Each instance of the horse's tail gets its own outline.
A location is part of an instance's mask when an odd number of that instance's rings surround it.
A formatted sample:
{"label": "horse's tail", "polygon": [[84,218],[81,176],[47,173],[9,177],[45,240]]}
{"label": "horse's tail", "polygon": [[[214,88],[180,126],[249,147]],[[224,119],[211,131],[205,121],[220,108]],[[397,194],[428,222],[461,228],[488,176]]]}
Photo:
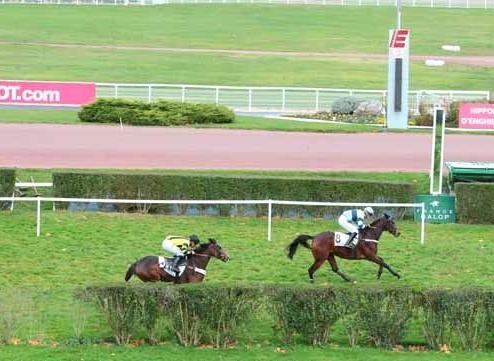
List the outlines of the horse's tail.
{"label": "horse's tail", "polygon": [[298,246],[301,245],[305,247],[306,248],[311,249],[311,247],[308,243],[307,241],[310,240],[314,239],[314,237],[309,235],[302,235],[304,234],[300,235],[288,245],[288,258],[293,259],[293,257],[296,252]]}
{"label": "horse's tail", "polygon": [[129,281],[129,280],[135,272],[135,269],[136,263],[133,263],[128,269],[125,276],[125,281]]}

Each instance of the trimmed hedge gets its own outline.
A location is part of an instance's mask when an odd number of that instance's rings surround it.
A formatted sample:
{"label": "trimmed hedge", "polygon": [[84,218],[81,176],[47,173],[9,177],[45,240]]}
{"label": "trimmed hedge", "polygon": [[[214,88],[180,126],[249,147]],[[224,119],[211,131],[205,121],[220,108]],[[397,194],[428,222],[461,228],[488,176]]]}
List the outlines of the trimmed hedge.
{"label": "trimmed hedge", "polygon": [[[16,172],[14,168],[0,168],[0,196],[4,197],[8,196],[12,196],[15,189],[15,174]],[[0,210],[8,208],[11,202],[0,202]]]}
{"label": "trimmed hedge", "polygon": [[[253,318],[271,321],[277,337],[284,343],[293,344],[300,342],[311,345],[323,345],[328,343],[333,327],[339,323],[348,333],[350,346],[369,344],[376,347],[392,348],[402,343],[408,328],[412,323],[421,327],[425,343],[432,349],[448,348],[473,351],[485,349],[492,341],[494,321],[494,291],[490,289],[413,289],[405,287],[374,288],[294,286],[274,285],[230,286],[197,284],[193,285],[159,287],[133,286],[88,287],[82,292],[85,300],[95,302],[103,313],[118,344],[129,343],[132,337],[139,337],[144,330],[148,341],[158,342],[170,334],[175,336],[178,343],[184,346],[193,346],[204,343],[223,348],[235,343],[242,326]],[[157,324],[166,324],[169,330],[157,330]]]}
{"label": "trimmed hedge", "polygon": [[84,122],[111,123],[120,123],[137,125],[152,126],[162,126],[196,124],[217,123],[229,123],[233,122],[235,116],[232,110],[224,106],[209,104],[202,104],[186,103],[170,101],[145,102],[120,99],[99,99],[95,102],[83,107],[78,114],[80,120]]}
{"label": "trimmed hedge", "polygon": [[[122,199],[180,199],[201,200],[227,199],[234,200],[263,200],[270,199],[316,201],[363,202],[412,202],[416,191],[416,185],[409,183],[393,183],[324,178],[276,177],[243,176],[233,177],[223,176],[142,174],[65,172],[53,174],[53,189],[55,197],[68,197]],[[317,216],[333,218],[342,211],[337,207],[276,206],[274,211],[281,216]],[[266,215],[266,205],[240,207],[222,206],[215,207],[207,206],[194,206],[195,210],[204,211],[225,216],[239,214],[250,215]],[[144,210],[154,213],[159,212],[169,212],[177,214],[193,214],[189,206],[152,205]],[[128,204],[126,205],[115,205],[111,210],[124,211],[142,211],[143,208]],[[98,209],[105,210],[97,205],[93,205]]]}
{"label": "trimmed hedge", "polygon": [[494,223],[494,183],[460,183],[455,183],[454,189],[456,194],[457,222],[462,223],[489,224]]}

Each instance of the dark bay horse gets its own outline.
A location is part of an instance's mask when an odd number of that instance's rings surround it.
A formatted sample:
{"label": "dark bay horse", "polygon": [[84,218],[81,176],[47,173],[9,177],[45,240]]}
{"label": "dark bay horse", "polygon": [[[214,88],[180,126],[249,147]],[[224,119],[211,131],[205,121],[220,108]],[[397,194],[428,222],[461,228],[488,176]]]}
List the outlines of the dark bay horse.
{"label": "dark bay horse", "polygon": [[[384,231],[388,231],[397,238],[400,234],[394,221],[389,215],[385,214],[382,217],[376,220],[360,232],[359,237],[359,241],[355,250],[346,247],[336,246],[334,241],[335,233],[330,231],[321,233],[315,236],[305,235],[299,235],[288,247],[288,257],[292,259],[299,244],[311,250],[315,261],[308,270],[310,282],[314,281],[314,273],[326,261],[328,261],[333,271],[339,275],[345,280],[350,282],[351,280],[348,276],[339,270],[334,256],[346,259],[353,260],[368,260],[379,265],[379,269],[377,275],[378,280],[381,276],[384,268],[399,279],[400,275],[391,268],[381,257],[377,256],[379,238]],[[308,244],[308,240],[312,240],[312,246]]]}
{"label": "dark bay horse", "polygon": [[186,264],[186,268],[178,280],[160,268],[158,256],[145,256],[131,265],[127,271],[125,277],[126,282],[135,274],[142,282],[153,282],[160,281],[167,282],[188,283],[201,282],[204,280],[207,266],[211,257],[218,258],[225,262],[229,261],[229,257],[217,241],[210,238],[208,243],[204,243],[197,247],[193,255],[189,256]]}

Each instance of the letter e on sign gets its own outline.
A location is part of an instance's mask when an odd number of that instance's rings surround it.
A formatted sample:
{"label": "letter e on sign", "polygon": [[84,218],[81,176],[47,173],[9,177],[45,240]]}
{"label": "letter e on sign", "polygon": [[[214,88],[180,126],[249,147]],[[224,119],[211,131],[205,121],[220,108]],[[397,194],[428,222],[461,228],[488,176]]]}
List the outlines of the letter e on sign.
{"label": "letter e on sign", "polygon": [[398,29],[394,31],[391,41],[390,46],[392,48],[405,48],[409,33],[409,30],[405,29]]}

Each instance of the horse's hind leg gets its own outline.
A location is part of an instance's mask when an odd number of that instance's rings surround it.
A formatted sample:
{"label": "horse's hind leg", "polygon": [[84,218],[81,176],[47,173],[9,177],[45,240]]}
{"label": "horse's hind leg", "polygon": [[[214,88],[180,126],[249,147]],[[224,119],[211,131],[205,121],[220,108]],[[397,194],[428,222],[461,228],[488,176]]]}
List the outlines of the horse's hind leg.
{"label": "horse's hind leg", "polygon": [[320,267],[324,262],[326,260],[322,259],[324,260],[316,260],[313,264],[308,270],[309,276],[309,280],[312,284],[314,282],[314,278],[313,276],[316,270],[320,268]]}
{"label": "horse's hind leg", "polygon": [[328,262],[330,263],[332,270],[344,279],[345,281],[350,282],[352,281],[347,275],[342,272],[339,271],[336,261],[333,254],[331,254],[328,258]]}

